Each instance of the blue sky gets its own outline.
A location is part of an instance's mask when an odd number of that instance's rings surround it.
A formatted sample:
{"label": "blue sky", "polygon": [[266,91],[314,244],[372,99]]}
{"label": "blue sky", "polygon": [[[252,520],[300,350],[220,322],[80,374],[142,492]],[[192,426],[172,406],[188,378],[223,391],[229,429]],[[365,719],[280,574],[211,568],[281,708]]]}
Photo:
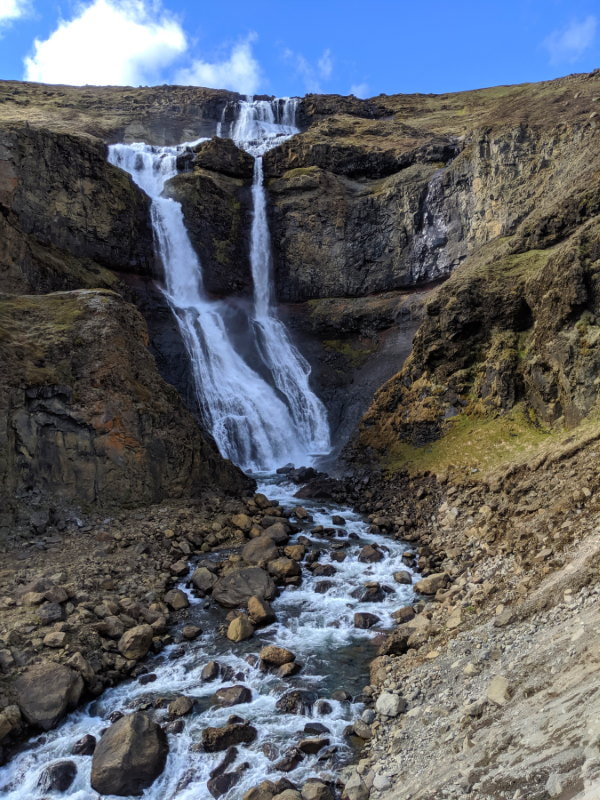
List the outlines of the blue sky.
{"label": "blue sky", "polygon": [[0,78],[37,80],[48,83],[144,85],[158,83],[183,83],[233,89],[242,92],[297,96],[312,91],[369,96],[381,93],[410,92],[440,92],[547,79],[574,72],[590,71],[600,65],[600,5],[598,0],[506,0],[499,2],[372,0],[303,0],[261,0],[196,2],[192,0],[60,0],[0,0]]}

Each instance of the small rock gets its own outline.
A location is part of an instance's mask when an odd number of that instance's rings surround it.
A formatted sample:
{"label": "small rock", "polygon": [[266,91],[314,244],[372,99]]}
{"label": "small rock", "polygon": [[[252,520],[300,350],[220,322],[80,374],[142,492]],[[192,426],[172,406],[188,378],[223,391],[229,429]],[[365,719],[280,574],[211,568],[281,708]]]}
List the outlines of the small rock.
{"label": "small rock", "polygon": [[383,692],[376,701],[375,708],[377,712],[383,716],[392,717],[396,717],[405,711],[407,705],[405,700],[399,696],[388,692]]}
{"label": "small rock", "polygon": [[229,640],[235,642],[243,641],[252,637],[254,633],[254,626],[250,620],[246,615],[240,615],[232,620],[229,624],[226,635]]}
{"label": "small rock", "polygon": [[76,764],[72,761],[67,760],[58,762],[49,766],[42,772],[38,785],[43,792],[50,791],[61,792],[66,792],[70,787],[75,779],[77,772]]}
{"label": "small rock", "polygon": [[296,656],[293,652],[287,649],[273,645],[267,645],[261,649],[259,656],[262,661],[272,666],[280,666],[295,661]]}
{"label": "small rock", "polygon": [[90,734],[86,734],[74,744],[70,754],[75,755],[93,755],[96,745],[96,738]]}
{"label": "small rock", "polygon": [[183,717],[191,712],[194,705],[194,701],[192,698],[184,696],[180,696],[169,703],[168,708],[169,717],[176,718]]}
{"label": "small rock", "polygon": [[248,687],[241,685],[235,685],[237,686],[219,688],[215,694],[215,698],[219,704],[224,707],[230,707],[239,704],[251,702],[252,698],[252,692]]}
{"label": "small rock", "polygon": [[502,706],[506,704],[510,698],[511,692],[509,681],[503,676],[497,675],[489,683],[486,690],[486,698],[491,702],[497,705]]}
{"label": "small rock", "polygon": [[188,624],[182,628],[182,635],[184,639],[190,641],[196,638],[202,634],[202,629],[196,625]]}
{"label": "small rock", "polygon": [[354,614],[354,627],[361,629],[367,629],[372,627],[380,622],[380,618],[373,614],[366,612],[358,612]]}
{"label": "small rock", "polygon": [[414,586],[416,592],[427,595],[434,595],[441,589],[445,589],[449,582],[449,577],[447,573],[443,572],[444,573],[435,573],[419,581]]}
{"label": "small rock", "polygon": [[401,570],[393,573],[393,577],[396,583],[403,585],[412,585],[412,576],[410,572],[406,570]]}
{"label": "small rock", "polygon": [[189,606],[189,601],[187,596],[181,589],[173,589],[165,594],[164,599],[167,604],[175,611],[181,610]]}
{"label": "small rock", "polygon": [[44,646],[52,648],[61,648],[65,646],[67,639],[67,634],[63,632],[52,631],[45,636],[43,640]]}

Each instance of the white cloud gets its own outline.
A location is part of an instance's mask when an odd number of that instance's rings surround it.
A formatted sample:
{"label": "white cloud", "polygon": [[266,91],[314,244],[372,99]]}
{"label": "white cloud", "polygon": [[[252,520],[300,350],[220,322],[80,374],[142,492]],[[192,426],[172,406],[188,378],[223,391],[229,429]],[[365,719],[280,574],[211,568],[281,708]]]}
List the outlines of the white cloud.
{"label": "white cloud", "polygon": [[367,82],[362,82],[357,84],[353,84],[350,89],[350,94],[351,94],[359,98],[367,98],[369,91],[369,86]]}
{"label": "white cloud", "polygon": [[0,26],[5,23],[15,20],[25,15],[28,9],[28,4],[27,0],[0,0]]}
{"label": "white cloud", "polygon": [[156,81],[162,69],[187,50],[186,37],[179,23],[155,5],[150,9],[140,0],[96,0],[90,5],[82,7],[73,19],[60,22],[56,30],[45,41],[35,40],[33,55],[25,59],[25,80],[49,83],[64,83],[74,85],[140,85]]}
{"label": "white cloud", "polygon": [[327,80],[331,77],[333,70],[333,59],[330,49],[325,49],[314,65],[301,54],[286,48],[283,54],[285,60],[293,65],[296,73],[303,80],[306,91],[318,93],[322,91],[322,82]]}
{"label": "white cloud", "polygon": [[178,71],[175,77],[175,83],[182,84],[227,89],[250,95],[256,94],[262,79],[262,72],[259,64],[252,52],[252,43],[256,38],[256,34],[252,33],[245,40],[233,45],[229,57],[222,61],[210,62],[199,59],[194,60],[190,66]]}
{"label": "white cloud", "polygon": [[574,20],[569,25],[562,29],[555,30],[543,41],[542,46],[549,52],[551,64],[572,63],[576,62],[593,43],[595,38],[598,21],[596,16],[590,14],[586,19],[580,22]]}

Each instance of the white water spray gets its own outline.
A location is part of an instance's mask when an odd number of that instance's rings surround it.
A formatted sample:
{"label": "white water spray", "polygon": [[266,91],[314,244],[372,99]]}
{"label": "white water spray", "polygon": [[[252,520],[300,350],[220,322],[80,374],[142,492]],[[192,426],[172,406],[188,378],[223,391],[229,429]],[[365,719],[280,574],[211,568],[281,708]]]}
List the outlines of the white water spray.
{"label": "white water spray", "polygon": [[[260,157],[256,158],[253,192],[254,206],[251,261],[255,290],[255,307],[252,324],[257,349],[268,373],[266,380],[236,350],[227,327],[227,307],[225,303],[209,299],[203,289],[201,267],[186,230],[181,205],[172,199],[162,197],[163,185],[176,174],[177,156],[195,142],[172,147],[155,147],[141,143],[111,145],[108,160],[128,172],[152,200],[152,220],[166,281],[165,294],[176,318],[190,358],[197,397],[206,423],[222,454],[248,471],[272,470],[287,462],[308,463],[311,455],[329,452],[330,444],[326,411],[309,386],[310,367],[291,342],[284,325],[274,315],[271,305],[271,255]],[[242,102],[232,132],[233,138],[252,152],[264,152],[282,137],[297,132],[290,121],[295,113],[295,101]]]}

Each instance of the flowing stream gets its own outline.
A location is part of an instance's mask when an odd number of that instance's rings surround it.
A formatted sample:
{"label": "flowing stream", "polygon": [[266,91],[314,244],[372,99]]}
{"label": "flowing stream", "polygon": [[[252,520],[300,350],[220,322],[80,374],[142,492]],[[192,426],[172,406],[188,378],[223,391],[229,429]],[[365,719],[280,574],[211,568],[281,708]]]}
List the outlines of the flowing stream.
{"label": "flowing stream", "polygon": [[206,426],[213,436],[221,453],[247,471],[270,471],[287,463],[305,464],[331,449],[326,409],[309,386],[310,367],[291,341],[284,325],[278,318],[272,304],[271,248],[262,167],[262,154],[297,131],[294,125],[295,100],[284,101],[242,101],[229,133],[235,142],[254,156],[253,209],[250,256],[254,288],[253,311],[250,328],[261,364],[251,364],[237,351],[228,328],[228,306],[224,301],[210,299],[204,291],[201,266],[186,231],[181,205],[177,201],[161,196],[165,183],[177,173],[177,156],[202,140],[170,147],[156,147],[142,143],[112,145],[109,149],[109,161],[127,171],[152,200],[152,221],[159,253],[165,272],[165,294],[176,319],[190,358],[196,393]]}
{"label": "flowing stream", "polygon": [[[33,741],[0,772],[0,794],[8,800],[41,800],[43,796],[37,785],[44,768],[66,758],[77,763],[77,778],[65,795],[70,800],[91,800],[99,797],[90,787],[91,756],[71,756],[73,745],[86,734],[98,736],[108,726],[107,717],[115,711],[127,712],[152,706],[156,698],[170,699],[183,694],[197,700],[194,712],[184,718],[183,731],[169,735],[170,752],[163,775],[142,795],[147,800],[211,800],[207,779],[225,753],[207,754],[197,747],[204,727],[224,725],[231,714],[237,714],[255,725],[259,735],[253,744],[238,747],[238,754],[228,772],[247,762],[239,782],[223,796],[224,800],[239,800],[245,791],[266,779],[277,780],[283,775],[298,785],[315,775],[330,776],[355,755],[344,732],[347,725],[361,713],[361,704],[331,697],[339,689],[356,698],[367,681],[369,661],[375,656],[374,631],[393,627],[391,612],[413,600],[412,587],[393,583],[392,572],[406,568],[402,560],[405,545],[369,532],[367,523],[350,509],[302,501],[314,519],[290,539],[291,544],[302,534],[311,541],[307,548],[321,550],[319,563],[332,565],[336,572],[327,578],[332,586],[323,594],[317,585],[324,580],[304,568],[301,586],[287,588],[272,603],[278,622],[257,632],[253,638],[235,645],[214,631],[225,620],[226,610],[190,596],[193,604],[186,621],[199,625],[206,632],[183,648],[172,645],[146,664],[156,678],[151,684],[132,680],[108,691],[81,711],[72,714],[60,727]],[[250,665],[246,659],[268,643],[290,648],[303,666],[299,674],[285,679]],[[287,774],[274,769],[274,764],[310,734],[304,731],[306,725],[317,722],[324,725],[330,744],[316,754],[307,756]],[[275,708],[279,697],[294,688],[311,692],[317,701],[303,714],[282,713]],[[228,708],[219,707],[213,698],[217,688],[242,684],[252,691],[251,701]],[[270,479],[258,489],[289,507],[296,506],[292,493],[298,488]],[[362,546],[377,543],[386,554],[378,563],[362,563],[357,557]],[[380,601],[366,601],[352,595],[361,594],[367,581],[387,586]],[[375,629],[365,630],[354,628],[355,611],[374,613],[380,620]],[[212,658],[228,669],[216,681],[202,681],[201,670]],[[152,712],[158,721],[167,721],[165,708]],[[332,525],[331,516],[342,514],[346,525]],[[343,562],[336,559],[341,549],[347,554]]]}
{"label": "flowing stream", "polygon": [[[174,644],[146,663],[155,680],[131,680],[107,692],[48,733],[29,742],[0,773],[0,795],[10,800],[41,800],[49,795],[38,786],[45,767],[67,758],[77,764],[76,780],[63,795],[73,800],[90,800],[99,796],[90,788],[91,757],[71,754],[74,743],[89,733],[99,738],[113,712],[151,708],[154,718],[168,722],[164,700],[184,695],[195,699],[194,711],[182,720],[183,730],[169,732],[170,753],[164,772],[142,796],[147,800],[207,800],[212,796],[207,786],[211,772],[223,757],[223,753],[208,754],[200,746],[203,728],[224,725],[231,714],[238,714],[257,728],[257,738],[251,745],[241,746],[228,772],[240,768],[239,781],[223,798],[239,800],[244,792],[267,778],[275,781],[284,774],[298,786],[308,777],[333,774],[354,755],[344,729],[361,712],[361,704],[334,694],[342,689],[355,699],[366,681],[376,632],[393,627],[392,611],[412,601],[412,587],[393,582],[393,572],[406,568],[402,560],[404,545],[369,532],[369,524],[353,511],[328,504],[303,502],[313,521],[294,520],[300,530],[289,542],[303,536],[309,552],[319,550],[319,563],[328,569],[327,582],[303,567],[301,585],[285,587],[273,604],[278,620],[246,641],[235,645],[216,632],[228,613],[213,602],[197,599],[184,581],[181,586],[192,600],[186,621],[199,625],[205,633],[183,647]],[[109,161],[127,171],[152,200],[152,218],[158,251],[165,269],[165,294],[176,318],[190,358],[199,403],[205,422],[222,453],[248,471],[262,474],[259,490],[288,507],[297,506],[293,487],[274,471],[284,463],[306,464],[331,449],[326,410],[309,385],[310,367],[292,342],[274,307],[271,248],[263,174],[263,156],[270,148],[296,133],[296,99],[257,101],[247,99],[224,111],[217,132],[231,138],[254,157],[253,208],[250,255],[254,292],[249,328],[260,364],[252,364],[236,350],[228,325],[227,304],[209,297],[203,288],[202,269],[187,233],[180,203],[162,196],[164,184],[177,173],[177,156],[201,141],[161,148],[141,143],[110,146]],[[292,650],[303,667],[298,674],[286,678],[260,670],[255,657],[264,644],[275,644]],[[319,723],[329,743],[314,754],[308,754],[287,773],[276,770],[275,764],[297,746],[301,739],[316,735],[309,725]],[[313,698],[300,715],[277,710],[277,701],[293,688],[309,692]],[[250,701],[226,709],[213,698],[218,688],[243,684],[251,693]],[[365,563],[358,559],[362,546],[376,543],[386,556],[377,563]],[[376,614],[377,626],[368,630],[355,627],[355,612]],[[220,662],[221,670],[217,680],[203,681],[201,671],[210,659]],[[342,515],[345,524],[332,524],[334,515]],[[376,596],[364,597],[370,581]]]}

